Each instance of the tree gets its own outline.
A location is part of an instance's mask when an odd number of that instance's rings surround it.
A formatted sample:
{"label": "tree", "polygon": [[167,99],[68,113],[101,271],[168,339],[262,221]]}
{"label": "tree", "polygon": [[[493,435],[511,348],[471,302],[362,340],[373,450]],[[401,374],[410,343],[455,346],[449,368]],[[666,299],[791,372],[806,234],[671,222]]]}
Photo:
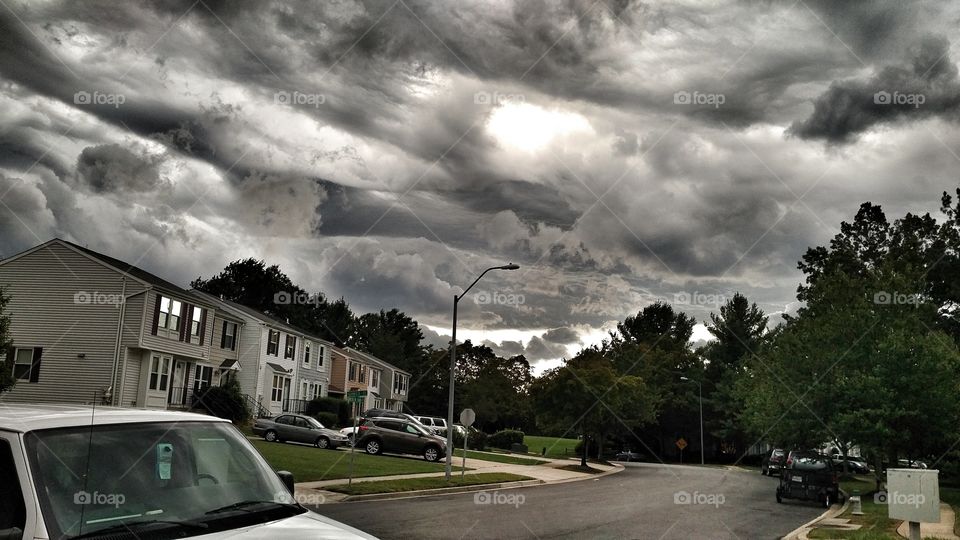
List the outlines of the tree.
{"label": "tree", "polygon": [[13,365],[14,359],[10,352],[12,349],[12,341],[10,333],[11,319],[6,310],[10,299],[0,287],[0,354],[4,354],[4,359],[0,364],[0,394],[11,389],[15,385],[15,380],[13,376]]}
{"label": "tree", "polygon": [[[598,454],[602,454],[605,438],[614,430],[631,430],[655,419],[657,403],[652,392],[643,379],[637,376],[619,374],[606,354],[606,347],[590,347],[584,349],[575,357],[565,362],[563,366],[550,370],[533,382],[531,392],[538,414],[537,419],[538,425],[549,426],[551,430],[580,431],[586,444],[588,435],[596,436],[598,445]],[[581,464],[586,465],[585,451]]]}
{"label": "tree", "polygon": [[377,313],[369,313],[361,316],[355,321],[351,341],[356,348],[374,355],[405,370],[410,371],[424,360],[424,351],[420,344],[423,336],[418,322],[397,309],[387,311],[381,310]]}
{"label": "tree", "polygon": [[651,346],[682,348],[686,348],[692,334],[696,320],[681,312],[675,312],[672,306],[661,300],[642,309],[634,316],[629,316],[621,323],[617,325],[619,333],[623,340],[635,343],[645,343]]}

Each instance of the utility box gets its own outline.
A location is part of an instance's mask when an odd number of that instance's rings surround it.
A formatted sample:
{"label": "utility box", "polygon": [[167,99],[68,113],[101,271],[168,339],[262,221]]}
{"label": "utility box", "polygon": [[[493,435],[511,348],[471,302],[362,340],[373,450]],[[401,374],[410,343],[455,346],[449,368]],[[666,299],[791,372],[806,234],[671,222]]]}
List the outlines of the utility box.
{"label": "utility box", "polygon": [[887,469],[887,481],[886,502],[888,506],[888,514],[891,519],[898,519],[911,522],[939,523],[940,519],[940,507],[938,470],[922,469]]}

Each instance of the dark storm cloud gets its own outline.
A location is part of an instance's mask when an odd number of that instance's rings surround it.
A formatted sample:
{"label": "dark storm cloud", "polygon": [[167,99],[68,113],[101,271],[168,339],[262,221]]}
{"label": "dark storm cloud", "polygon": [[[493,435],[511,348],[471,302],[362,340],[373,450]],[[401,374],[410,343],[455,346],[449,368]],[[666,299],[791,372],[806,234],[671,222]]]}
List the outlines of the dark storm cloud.
{"label": "dark storm cloud", "polygon": [[579,335],[573,329],[560,327],[562,328],[551,329],[542,336],[543,341],[560,344],[566,344],[577,343],[579,340]]}
{"label": "dark storm cloud", "polygon": [[869,80],[848,80],[834,82],[824,94],[817,98],[812,116],[791,126],[791,132],[805,139],[823,139],[832,143],[843,143],[852,141],[860,134],[876,125],[900,121],[917,120],[937,116],[956,121],[960,112],[960,83],[957,78],[958,69],[949,57],[949,42],[945,37],[925,37],[907,66],[887,66]]}
{"label": "dark storm cloud", "polygon": [[106,192],[149,191],[159,188],[164,182],[159,173],[159,158],[136,153],[117,144],[111,144],[85,148],[81,153],[77,165],[77,171],[81,180],[95,192],[102,193]]}

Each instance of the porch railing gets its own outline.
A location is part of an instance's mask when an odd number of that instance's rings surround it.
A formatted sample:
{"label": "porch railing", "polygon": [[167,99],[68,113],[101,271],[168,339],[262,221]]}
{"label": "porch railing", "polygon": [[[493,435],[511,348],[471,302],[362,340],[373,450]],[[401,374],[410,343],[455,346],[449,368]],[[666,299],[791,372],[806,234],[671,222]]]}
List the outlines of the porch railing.
{"label": "porch railing", "polygon": [[283,403],[283,412],[293,413],[298,414],[305,414],[308,404],[311,400],[297,399],[285,399]]}

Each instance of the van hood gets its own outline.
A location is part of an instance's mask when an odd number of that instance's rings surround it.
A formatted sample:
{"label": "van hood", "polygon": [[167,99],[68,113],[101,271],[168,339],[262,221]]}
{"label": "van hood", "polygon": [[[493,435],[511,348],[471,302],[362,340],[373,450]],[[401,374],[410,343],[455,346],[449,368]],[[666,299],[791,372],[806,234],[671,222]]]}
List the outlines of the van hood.
{"label": "van hood", "polygon": [[243,539],[298,540],[308,538],[312,539],[377,540],[374,536],[324,516],[309,511],[299,515],[271,522],[193,537],[200,539]]}

